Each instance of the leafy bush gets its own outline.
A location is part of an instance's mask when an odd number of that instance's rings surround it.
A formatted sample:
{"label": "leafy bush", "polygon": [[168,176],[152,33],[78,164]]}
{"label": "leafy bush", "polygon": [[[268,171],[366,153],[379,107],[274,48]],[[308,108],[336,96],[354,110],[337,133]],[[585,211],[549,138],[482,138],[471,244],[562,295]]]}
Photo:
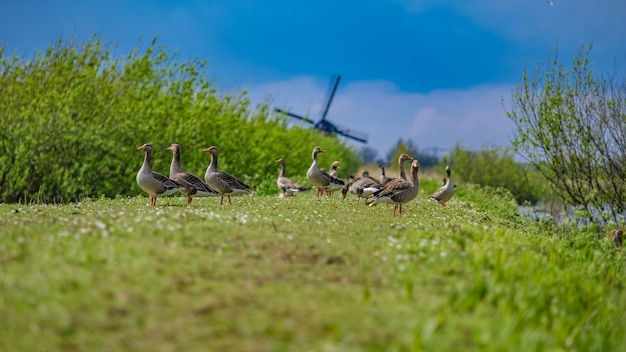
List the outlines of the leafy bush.
{"label": "leafy bush", "polygon": [[532,167],[527,166],[515,161],[511,150],[506,148],[484,148],[479,151],[468,151],[457,145],[450,154],[441,160],[439,168],[443,169],[447,163],[451,166],[454,180],[498,188],[505,188],[511,192],[519,204],[526,203],[534,204],[543,198],[547,191],[547,185],[541,178],[538,172]]}
{"label": "leafy bush", "polygon": [[522,83],[513,91],[513,107],[507,114],[516,126],[513,144],[517,152],[528,159],[552,185],[565,204],[584,207],[591,219],[603,223],[609,220],[617,220],[626,215],[626,163],[626,80],[615,73],[609,77],[596,73],[592,70],[589,56],[591,45],[575,55],[570,68],[566,68],[555,56],[549,59],[547,65],[538,65],[533,72],[524,71]]}
{"label": "leafy bush", "polygon": [[95,35],[85,42],[60,38],[43,52],[39,52],[29,60],[5,54],[5,47],[0,48],[0,83],[3,91],[0,97],[0,122],[4,127],[0,134],[0,199],[4,202],[28,201],[35,199],[46,202],[61,202],[99,195],[109,196],[137,194],[141,192],[133,179],[143,160],[143,153],[136,150],[137,146],[150,141],[154,146],[153,169],[168,174],[171,153],[164,149],[173,142],[182,145],[182,167],[202,177],[211,157],[200,150],[214,144],[220,149],[220,167],[254,185],[276,177],[278,171],[274,160],[281,157],[287,159],[290,174],[304,174],[311,161],[311,149],[318,144],[328,151],[325,157],[342,162],[350,173],[358,169],[359,161],[356,151],[336,138],[309,129],[287,128],[285,118],[271,116],[267,105],[251,108],[245,91],[219,94],[213,82],[206,77],[207,60],[196,59],[180,62],[154,40],[145,48],[136,47],[126,55],[113,56],[115,47]]}

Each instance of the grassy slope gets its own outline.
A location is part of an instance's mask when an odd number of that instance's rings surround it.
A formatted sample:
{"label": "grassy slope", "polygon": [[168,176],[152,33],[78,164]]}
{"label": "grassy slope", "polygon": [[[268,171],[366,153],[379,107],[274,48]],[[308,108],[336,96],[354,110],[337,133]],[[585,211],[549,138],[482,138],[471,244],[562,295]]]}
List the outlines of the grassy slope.
{"label": "grassy slope", "polygon": [[311,193],[282,201],[275,197],[234,197],[232,206],[219,207],[217,199],[196,199],[190,208],[182,198],[159,199],[156,209],[148,209],[146,197],[91,200],[64,206],[40,205],[0,205],[0,351],[60,350],[144,350],[157,351],[230,350],[245,351],[468,350],[547,350],[551,349],[614,350],[625,347],[621,328],[625,324],[624,253],[615,249],[609,241],[587,233],[560,234],[552,227],[522,222],[507,197],[471,187],[460,187],[450,205],[444,208],[426,201],[428,189],[435,189],[439,183],[424,181],[418,200],[407,205],[403,217],[391,217],[392,207],[365,207],[353,199],[317,199]]}

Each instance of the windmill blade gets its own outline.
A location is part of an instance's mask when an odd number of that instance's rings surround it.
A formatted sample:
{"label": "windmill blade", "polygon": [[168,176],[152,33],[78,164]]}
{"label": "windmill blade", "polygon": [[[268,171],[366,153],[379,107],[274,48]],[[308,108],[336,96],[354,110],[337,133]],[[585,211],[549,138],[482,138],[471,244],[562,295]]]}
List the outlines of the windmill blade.
{"label": "windmill blade", "polygon": [[334,81],[330,90],[327,98],[326,103],[322,116],[321,120],[325,120],[331,104],[339,84],[341,77],[339,74],[334,77]]}
{"label": "windmill blade", "polygon": [[334,131],[335,129],[336,133],[347,138],[349,138],[359,142],[367,144],[368,136],[366,133],[348,128],[344,126],[334,123],[333,122]]}
{"label": "windmill blade", "polygon": [[343,136],[354,140],[362,143],[367,144],[368,135],[366,133],[348,129],[349,130],[342,131],[338,131],[338,135],[339,134]]}
{"label": "windmill blade", "polygon": [[314,124],[314,122],[307,118],[290,112],[279,108],[274,108],[275,113],[276,112],[285,114],[290,117],[298,119],[311,124]]}

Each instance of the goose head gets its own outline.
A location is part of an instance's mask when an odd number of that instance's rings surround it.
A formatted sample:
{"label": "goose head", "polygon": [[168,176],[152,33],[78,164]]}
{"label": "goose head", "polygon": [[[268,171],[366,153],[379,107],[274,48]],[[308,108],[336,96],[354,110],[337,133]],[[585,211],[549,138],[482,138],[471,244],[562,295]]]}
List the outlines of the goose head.
{"label": "goose head", "polygon": [[404,154],[404,153],[400,155],[398,161],[401,162],[408,160],[415,160],[415,159],[407,154]]}
{"label": "goose head", "polygon": [[139,150],[143,150],[148,152],[152,152],[153,150],[152,144],[147,143],[142,145],[137,148]]}
{"label": "goose head", "polygon": [[215,146],[211,146],[211,147],[203,149],[203,152],[212,153],[210,154],[217,155],[218,151],[218,148]]}
{"label": "goose head", "polygon": [[167,150],[174,151],[172,152],[179,150],[179,148],[180,148],[178,144],[171,144],[168,148],[167,146]]}
{"label": "goose head", "polygon": [[318,153],[324,153],[325,151],[325,150],[318,146],[315,146],[312,152],[312,158],[315,159]]}

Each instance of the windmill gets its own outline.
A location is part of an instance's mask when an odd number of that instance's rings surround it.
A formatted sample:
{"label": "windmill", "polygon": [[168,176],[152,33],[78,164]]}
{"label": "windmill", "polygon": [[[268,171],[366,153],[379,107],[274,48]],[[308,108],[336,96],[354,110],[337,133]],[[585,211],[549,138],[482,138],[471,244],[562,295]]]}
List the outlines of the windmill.
{"label": "windmill", "polygon": [[329,135],[340,135],[353,140],[363,143],[367,143],[367,134],[344,127],[335,123],[331,123],[326,117],[342,76],[336,75],[331,82],[331,86],[327,97],[326,104],[321,116],[320,120],[316,122],[296,114],[279,108],[275,108],[274,111],[285,114],[290,117],[304,121],[312,125],[317,129]]}

